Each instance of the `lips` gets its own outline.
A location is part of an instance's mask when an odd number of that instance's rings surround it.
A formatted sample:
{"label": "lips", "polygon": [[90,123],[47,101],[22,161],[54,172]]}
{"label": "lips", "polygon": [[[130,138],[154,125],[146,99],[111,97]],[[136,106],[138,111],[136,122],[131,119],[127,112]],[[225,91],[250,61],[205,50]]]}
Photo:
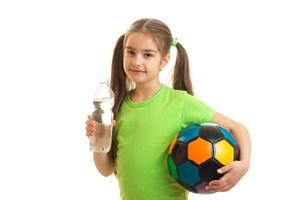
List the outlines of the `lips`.
{"label": "lips", "polygon": [[144,73],[147,71],[140,69],[129,68],[129,71],[135,73]]}

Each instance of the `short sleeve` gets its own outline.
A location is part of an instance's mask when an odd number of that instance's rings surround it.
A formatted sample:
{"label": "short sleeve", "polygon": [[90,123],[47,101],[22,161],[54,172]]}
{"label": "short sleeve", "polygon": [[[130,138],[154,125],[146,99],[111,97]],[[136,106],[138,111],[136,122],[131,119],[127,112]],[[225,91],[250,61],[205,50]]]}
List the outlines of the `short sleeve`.
{"label": "short sleeve", "polygon": [[187,125],[193,123],[202,123],[211,122],[212,119],[215,113],[215,110],[213,109],[205,103],[203,102],[199,99],[194,96],[187,94],[185,94],[183,100],[183,107],[182,118],[182,122]]}

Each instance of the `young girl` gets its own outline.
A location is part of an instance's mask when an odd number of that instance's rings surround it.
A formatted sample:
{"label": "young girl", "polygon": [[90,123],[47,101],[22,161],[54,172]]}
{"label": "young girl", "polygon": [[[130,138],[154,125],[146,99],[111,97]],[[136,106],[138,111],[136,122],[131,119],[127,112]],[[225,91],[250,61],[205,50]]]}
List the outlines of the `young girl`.
{"label": "young girl", "polygon": [[[119,38],[115,47],[112,63],[111,86],[115,94],[115,103],[113,110],[115,116],[113,142],[111,151],[107,154],[103,153],[94,153],[94,162],[99,172],[106,177],[114,173],[118,179],[122,200],[158,199],[163,200],[182,200],[187,199],[187,193],[169,174],[166,162],[167,151],[170,143],[178,131],[190,124],[197,123],[212,122],[223,126],[232,132],[239,144],[241,152],[239,161],[235,161],[219,169],[218,173],[225,175],[220,179],[211,181],[206,187],[209,192],[228,191],[242,178],[249,168],[250,154],[250,139],[245,126],[215,111],[194,96],[190,78],[188,57],[182,45],[174,39],[168,27],[161,21],[154,19],[140,19],[132,24],[128,32]],[[159,74],[169,61],[171,46],[176,46],[177,54],[173,77],[173,89],[159,82]],[[89,115],[86,128],[87,136],[92,136],[100,125],[91,119]]]}

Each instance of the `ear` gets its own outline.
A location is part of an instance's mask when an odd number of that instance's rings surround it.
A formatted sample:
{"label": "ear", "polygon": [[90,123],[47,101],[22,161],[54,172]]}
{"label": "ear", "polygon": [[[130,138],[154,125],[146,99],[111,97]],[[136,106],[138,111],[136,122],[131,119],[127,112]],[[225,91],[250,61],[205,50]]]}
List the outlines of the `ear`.
{"label": "ear", "polygon": [[170,57],[170,53],[168,53],[163,57],[162,58],[160,64],[160,70],[161,70],[166,66],[169,61]]}

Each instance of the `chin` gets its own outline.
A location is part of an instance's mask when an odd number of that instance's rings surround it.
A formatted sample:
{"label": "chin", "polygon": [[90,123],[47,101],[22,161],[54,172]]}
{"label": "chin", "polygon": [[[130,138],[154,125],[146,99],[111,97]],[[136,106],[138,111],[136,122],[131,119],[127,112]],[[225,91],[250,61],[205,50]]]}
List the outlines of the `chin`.
{"label": "chin", "polygon": [[136,83],[141,83],[146,81],[148,80],[144,77],[138,76],[128,76],[130,80],[134,81]]}

